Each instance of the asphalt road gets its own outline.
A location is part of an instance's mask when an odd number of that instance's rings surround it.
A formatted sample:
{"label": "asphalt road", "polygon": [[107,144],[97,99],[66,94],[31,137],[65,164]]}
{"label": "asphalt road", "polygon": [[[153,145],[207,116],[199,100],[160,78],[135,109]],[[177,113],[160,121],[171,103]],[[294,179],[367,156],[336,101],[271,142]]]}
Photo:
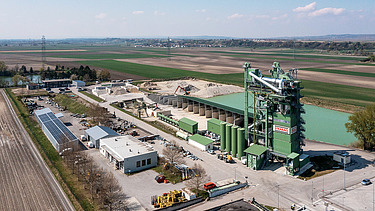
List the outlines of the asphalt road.
{"label": "asphalt road", "polygon": [[0,101],[0,190],[0,210],[75,210],[70,201],[60,186],[52,173],[42,158],[28,134],[21,124],[4,91],[1,88]]}
{"label": "asphalt road", "polygon": [[[188,210],[201,210],[210,208],[220,204],[243,198],[248,200],[254,197],[258,202],[272,206],[287,209],[293,204],[300,206],[306,206],[308,210],[325,210],[325,206],[324,201],[329,202],[328,209],[339,210],[365,210],[372,205],[367,198],[356,197],[349,195],[345,197],[349,190],[357,190],[360,182],[365,178],[375,178],[375,169],[373,165],[375,158],[374,154],[345,147],[317,142],[307,141],[304,149],[305,153],[312,155],[325,154],[331,154],[336,151],[342,150],[350,153],[355,164],[346,168],[345,171],[339,170],[324,176],[305,181],[284,174],[284,170],[278,170],[274,171],[266,170],[254,171],[247,168],[238,161],[234,164],[225,163],[214,156],[202,151],[171,135],[157,129],[145,123],[110,106],[108,102],[99,103],[113,113],[115,111],[117,115],[134,123],[138,126],[154,134],[158,134],[168,140],[175,140],[183,147],[204,160],[199,162],[211,177],[212,181],[218,181],[226,179],[237,179],[244,182],[246,176],[248,179],[249,187],[243,190],[217,197],[207,202],[189,208]],[[73,90],[77,94],[90,102],[98,103],[86,96]],[[341,203],[344,196],[346,203]],[[146,207],[146,205],[141,201],[142,206]],[[325,193],[325,197],[323,197],[323,188]],[[344,190],[344,180],[346,190]],[[145,192],[146,190],[139,190]]]}

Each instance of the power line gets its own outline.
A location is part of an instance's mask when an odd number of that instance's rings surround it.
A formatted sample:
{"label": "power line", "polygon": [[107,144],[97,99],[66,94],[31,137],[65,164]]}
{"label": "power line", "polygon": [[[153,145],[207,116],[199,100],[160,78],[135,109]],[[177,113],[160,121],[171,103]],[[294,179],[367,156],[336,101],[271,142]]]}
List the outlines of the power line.
{"label": "power line", "polygon": [[42,39],[42,68],[44,71],[45,67],[46,59],[45,52],[46,50],[45,43],[46,45],[45,41],[45,37],[43,34]]}

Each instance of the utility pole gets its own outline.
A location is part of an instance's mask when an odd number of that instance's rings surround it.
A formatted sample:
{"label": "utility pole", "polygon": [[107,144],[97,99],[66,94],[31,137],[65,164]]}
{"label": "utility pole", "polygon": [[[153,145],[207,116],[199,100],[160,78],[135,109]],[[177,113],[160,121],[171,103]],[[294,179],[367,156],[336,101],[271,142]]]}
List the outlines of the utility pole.
{"label": "utility pole", "polygon": [[42,39],[42,67],[43,71],[45,68],[46,58],[45,53],[46,49],[45,44],[46,46],[45,37],[43,34]]}

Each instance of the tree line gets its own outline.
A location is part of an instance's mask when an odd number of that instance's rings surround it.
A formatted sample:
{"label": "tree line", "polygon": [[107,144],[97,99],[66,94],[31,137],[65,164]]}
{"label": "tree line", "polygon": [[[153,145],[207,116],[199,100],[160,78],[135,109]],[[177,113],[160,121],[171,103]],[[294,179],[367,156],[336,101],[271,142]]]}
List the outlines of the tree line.
{"label": "tree line", "polygon": [[62,154],[63,159],[67,167],[70,169],[73,174],[77,175],[78,181],[82,184],[84,188],[89,194],[91,200],[95,202],[99,205],[101,209],[110,210],[126,210],[127,205],[126,196],[123,192],[121,187],[116,179],[113,174],[113,173],[106,171],[98,166],[94,161],[93,158],[82,151],[75,152],[68,149],[74,149],[72,148],[67,148]]}
{"label": "tree line", "polygon": [[29,74],[33,74],[34,72],[33,68],[31,67],[30,66],[29,71],[25,65],[22,65],[20,68],[19,65],[15,65],[15,66],[10,68],[6,65],[4,61],[0,61],[0,76],[6,76],[11,77],[18,74],[22,76],[25,76]]}
{"label": "tree line", "polygon": [[41,79],[44,80],[47,78],[50,79],[60,79],[69,78],[73,80],[82,80],[86,82],[91,81],[99,80],[104,81],[106,81],[110,79],[110,74],[108,70],[102,70],[98,71],[94,69],[92,69],[88,66],[82,66],[82,65],[78,68],[76,67],[64,69],[66,68],[64,66],[56,65],[55,69],[51,70],[49,66],[46,70],[41,70],[40,73]]}

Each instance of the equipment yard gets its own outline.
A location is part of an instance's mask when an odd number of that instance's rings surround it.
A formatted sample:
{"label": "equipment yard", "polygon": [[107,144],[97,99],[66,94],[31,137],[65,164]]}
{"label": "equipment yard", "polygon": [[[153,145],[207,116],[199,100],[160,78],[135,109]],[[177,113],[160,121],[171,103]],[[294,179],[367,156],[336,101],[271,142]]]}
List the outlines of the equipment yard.
{"label": "equipment yard", "polygon": [[[235,163],[227,163],[216,158],[217,156],[202,151],[186,142],[149,125],[115,108],[109,106],[108,102],[102,102],[100,105],[108,108],[110,112],[115,112],[121,118],[130,120],[143,129],[155,134],[159,134],[169,141],[175,140],[179,144],[202,160],[194,160],[185,158],[186,164],[191,167],[195,162],[201,164],[206,170],[212,181],[218,182],[225,180],[231,180],[235,178],[242,182],[248,181],[250,187],[222,196],[216,197],[206,202],[197,204],[184,210],[204,210],[242,198],[249,199],[253,197],[261,203],[276,207],[278,198],[280,202],[279,206],[285,208],[294,203],[299,207],[305,206],[309,210],[320,210],[325,209],[324,201],[328,201],[328,208],[334,210],[356,210],[356,204],[364,204],[360,207],[371,207],[371,199],[367,197],[361,199],[348,197],[345,195],[349,192],[341,191],[344,185],[344,174],[346,174],[345,182],[347,190],[351,192],[365,191],[367,196],[371,194],[371,188],[358,186],[363,177],[373,178],[375,169],[372,164],[375,158],[373,154],[345,147],[311,141],[305,141],[304,152],[310,156],[330,155],[337,151],[349,151],[355,164],[346,168],[346,173],[342,170],[338,170],[323,177],[319,177],[306,181],[285,175],[285,170],[280,163],[275,163],[267,167],[263,170],[253,171],[242,164],[240,160],[235,159]],[[153,178],[158,174],[152,170],[148,170],[132,175],[125,175],[119,171],[115,171],[115,176],[118,180],[120,184],[131,199],[132,208],[139,210],[147,209],[151,209],[150,200],[150,196],[167,192],[171,190],[178,189],[185,186],[186,182],[178,183],[174,185],[170,184],[157,184]],[[89,154],[93,155],[97,163],[104,168],[109,170],[113,169],[105,158],[100,156],[98,151],[90,150]],[[160,153],[164,148],[158,140],[152,146]],[[90,102],[95,102],[95,101],[80,93],[73,90],[76,94]],[[189,114],[188,118],[204,118],[197,115]],[[323,188],[325,191],[325,198],[322,198]],[[309,190],[302,194],[300,190]],[[313,194],[313,200],[310,199]],[[343,203],[343,197],[346,197]]]}
{"label": "equipment yard", "polygon": [[74,210],[73,206],[58,183],[40,155],[29,136],[17,118],[17,116],[10,104],[3,90],[1,90],[0,101],[0,166],[0,210]]}

